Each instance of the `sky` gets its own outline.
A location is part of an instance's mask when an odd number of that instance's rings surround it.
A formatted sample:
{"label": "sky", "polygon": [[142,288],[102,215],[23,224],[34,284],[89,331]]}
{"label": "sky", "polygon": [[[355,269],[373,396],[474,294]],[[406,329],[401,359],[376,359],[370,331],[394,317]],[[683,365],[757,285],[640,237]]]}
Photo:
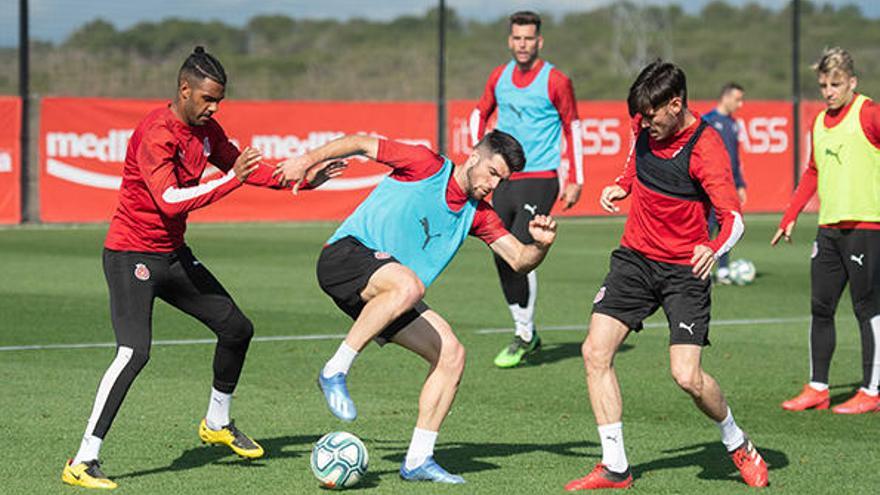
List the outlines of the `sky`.
{"label": "sky", "polygon": [[[231,25],[242,26],[254,15],[279,14],[299,18],[316,18],[345,20],[356,17],[377,20],[388,20],[403,15],[420,15],[439,3],[435,0],[383,0],[379,1],[343,0],[151,0],[146,3],[120,0],[29,0],[31,38],[56,42],[62,41],[80,26],[99,17],[111,23],[118,29],[125,29],[140,22],[155,22],[168,17],[198,20],[221,20]],[[545,15],[559,16],[571,12],[590,10],[596,7],[609,4],[611,0],[447,0],[447,6],[468,19],[493,20],[523,9],[535,10]],[[0,46],[18,46],[19,0],[0,0]],[[864,14],[875,18],[880,16],[880,0],[818,0],[814,3],[828,3],[836,5],[854,4],[859,6]],[[679,4],[687,11],[696,13],[711,0],[631,0],[638,4]],[[777,9],[785,6],[789,0],[726,0],[728,4],[739,5],[754,3]]]}

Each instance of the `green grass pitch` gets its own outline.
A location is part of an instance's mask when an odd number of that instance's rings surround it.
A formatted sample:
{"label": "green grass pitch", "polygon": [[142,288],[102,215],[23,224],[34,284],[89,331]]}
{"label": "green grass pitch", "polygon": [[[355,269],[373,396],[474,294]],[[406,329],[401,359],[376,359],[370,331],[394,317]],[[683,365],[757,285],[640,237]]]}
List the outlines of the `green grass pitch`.
{"label": "green grass pitch", "polygon": [[[406,484],[396,476],[414,424],[420,386],[427,367],[420,359],[398,348],[369,346],[354,365],[349,384],[361,417],[353,424],[341,424],[330,415],[315,384],[316,373],[338,345],[337,339],[253,342],[232,411],[237,424],[264,444],[266,458],[246,463],[218,447],[201,447],[195,429],[205,411],[210,387],[212,344],[154,345],[150,363],[135,383],[101,451],[106,473],[121,484],[118,493],[182,494],[197,493],[323,493],[308,468],[311,444],[325,432],[344,429],[362,437],[370,453],[370,471],[360,489],[370,494],[395,493],[562,493],[562,485],[592,468],[601,455],[585,385],[579,350],[593,297],[607,269],[609,252],[617,245],[623,222],[611,218],[562,220],[558,243],[539,271],[538,322],[546,349],[531,365],[511,370],[495,370],[491,361],[512,334],[479,331],[510,325],[488,250],[478,240],[468,240],[454,262],[429,290],[426,301],[450,322],[468,351],[468,364],[455,405],[440,434],[436,456],[442,465],[468,479],[464,487]],[[714,292],[712,344],[704,354],[704,367],[720,381],[740,425],[750,434],[771,466],[771,493],[877,493],[880,488],[880,414],[838,418],[828,412],[784,413],[778,404],[800,390],[808,370],[809,257],[816,217],[802,217],[793,246],[771,249],[768,244],[778,216],[749,216],[746,235],[733,255],[754,260],[760,277],[749,287],[717,287]],[[106,225],[73,228],[33,227],[0,229],[0,346],[113,342],[100,254]],[[111,348],[0,350],[0,437],[6,442],[0,472],[3,494],[83,493],[60,482],[61,467],[78,446],[100,377],[114,355]],[[653,326],[629,338],[616,363],[623,391],[625,440],[638,491],[645,493],[746,493],[720,443],[717,426],[701,415],[669,377],[666,328]],[[314,272],[318,251],[335,226],[328,224],[191,225],[187,242],[234,296],[262,337],[345,333],[350,322],[317,287]],[[860,342],[847,293],[838,310],[838,344],[832,368],[832,399],[837,404],[852,394],[861,378]],[[166,341],[211,338],[211,331],[161,302],[156,303],[153,339]],[[665,321],[661,312],[648,321],[657,326]]]}

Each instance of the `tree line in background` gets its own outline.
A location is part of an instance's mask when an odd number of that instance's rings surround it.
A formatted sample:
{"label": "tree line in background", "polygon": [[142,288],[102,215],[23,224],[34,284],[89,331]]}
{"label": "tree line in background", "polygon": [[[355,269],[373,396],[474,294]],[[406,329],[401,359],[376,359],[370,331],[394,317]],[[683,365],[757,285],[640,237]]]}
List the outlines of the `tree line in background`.
{"label": "tree line in background", "polygon": [[[176,69],[196,44],[201,44],[221,59],[231,79],[226,96],[241,99],[403,100],[430,100],[436,96],[437,9],[420,16],[403,16],[387,22],[360,20],[302,20],[281,16],[257,16],[240,28],[223,23],[172,19],[142,23],[121,31],[101,18],[84,25],[59,44],[31,41],[31,91],[38,96],[168,97],[174,94]],[[678,6],[641,6],[625,2],[545,20],[543,56],[572,77],[578,99],[623,99],[638,69],[656,56],[671,59],[686,68],[692,98],[713,99],[720,85],[733,79],[746,87],[748,97],[758,99],[785,99],[791,95],[791,7],[776,11],[751,3],[738,8],[719,1],[708,4],[697,14],[689,14]],[[809,68],[825,46],[840,45],[850,50],[855,59],[863,93],[880,96],[880,20],[865,18],[856,6],[834,7],[808,1],[803,3],[801,20],[802,96],[816,98],[815,79]],[[447,11],[447,98],[479,98],[491,69],[508,60],[506,18],[484,21],[464,20],[452,10]],[[0,49],[0,94],[17,94],[17,48]]]}

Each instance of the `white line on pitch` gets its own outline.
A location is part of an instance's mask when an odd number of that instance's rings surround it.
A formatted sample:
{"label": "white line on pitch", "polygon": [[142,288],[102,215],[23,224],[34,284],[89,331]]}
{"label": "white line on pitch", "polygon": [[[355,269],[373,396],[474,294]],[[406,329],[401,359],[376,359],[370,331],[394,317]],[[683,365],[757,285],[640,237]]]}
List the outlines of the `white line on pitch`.
{"label": "white line on pitch", "polygon": [[[723,320],[715,320],[710,322],[710,326],[731,326],[756,325],[797,323],[809,321],[809,317],[790,317],[788,318],[739,319]],[[588,324],[585,320],[584,324],[576,325],[550,326],[543,326],[539,327],[541,332],[550,331],[559,331],[586,330]],[[476,330],[476,334],[490,334],[512,332],[513,328],[489,328],[485,329]],[[653,322],[644,324],[644,328],[665,328],[669,324],[662,322]]]}
{"label": "white line on pitch", "polygon": [[[5,346],[0,347],[0,352],[7,351],[71,349],[114,348],[118,345],[114,342],[98,343],[58,344]],[[717,320],[712,322],[711,326],[731,326],[797,323],[810,321],[808,317],[789,317],[783,318],[745,319]],[[269,336],[258,336],[253,338],[253,342],[294,341],[323,340],[339,340],[344,338],[345,334],[339,333],[337,334],[320,334]],[[217,339],[184,339],[180,340],[156,340],[152,342],[153,346],[194,345],[205,344],[214,344]],[[541,327],[541,331],[559,331],[586,330],[586,323],[579,325],[570,325]],[[489,328],[485,329],[478,329],[474,333],[481,335],[511,332],[512,328]],[[666,323],[646,323],[644,328],[660,328],[665,327]]]}

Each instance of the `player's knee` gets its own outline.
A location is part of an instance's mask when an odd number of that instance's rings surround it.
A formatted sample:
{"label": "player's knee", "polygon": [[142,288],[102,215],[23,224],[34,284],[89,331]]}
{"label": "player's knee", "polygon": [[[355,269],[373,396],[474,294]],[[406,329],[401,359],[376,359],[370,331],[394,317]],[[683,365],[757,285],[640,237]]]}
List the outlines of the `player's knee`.
{"label": "player's knee", "polygon": [[677,385],[685,392],[694,397],[699,397],[702,392],[702,381],[700,373],[687,370],[673,368],[672,372],[673,378]]}
{"label": "player's knee", "polygon": [[444,340],[442,349],[439,357],[438,366],[451,373],[460,376],[463,372],[466,360],[466,352],[464,347],[458,340],[453,338]]}
{"label": "player's knee", "polygon": [[228,318],[224,319],[217,332],[219,340],[225,344],[236,346],[247,346],[250,342],[254,335],[254,328],[252,323],[241,311],[236,308]]}
{"label": "player's knee", "polygon": [[587,372],[595,372],[609,369],[611,366],[613,355],[605,350],[597,347],[587,338],[581,346],[581,352]]}
{"label": "player's knee", "polygon": [[150,358],[150,352],[149,348],[136,348],[131,350],[131,356],[128,362],[128,366],[136,373],[140,372],[144,368],[148,362]]}
{"label": "player's knee", "polygon": [[422,299],[425,293],[425,289],[424,285],[418,277],[413,276],[411,277],[401,278],[397,284],[396,291],[401,306],[408,308],[412,307]]}
{"label": "player's knee", "polygon": [[811,313],[813,318],[833,319],[836,306],[832,301],[829,301],[824,298],[813,296],[811,300]]}

